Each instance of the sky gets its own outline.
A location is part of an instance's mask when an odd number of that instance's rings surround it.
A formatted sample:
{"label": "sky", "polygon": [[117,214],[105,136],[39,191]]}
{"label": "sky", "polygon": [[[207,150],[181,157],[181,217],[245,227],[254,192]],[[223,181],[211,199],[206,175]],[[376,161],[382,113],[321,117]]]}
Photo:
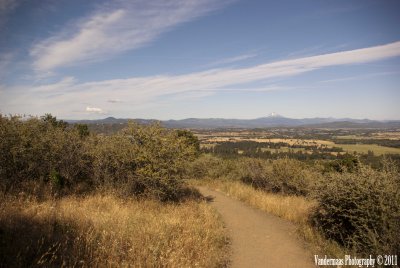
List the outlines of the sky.
{"label": "sky", "polygon": [[96,119],[112,116],[118,118],[176,119],[191,118],[257,118],[267,116],[273,112],[293,118],[329,117],[342,118],[366,118],[380,120],[400,120],[400,0],[279,0],[116,0],[112,1],[50,0],[0,0],[0,113],[40,116],[49,113],[63,119]]}

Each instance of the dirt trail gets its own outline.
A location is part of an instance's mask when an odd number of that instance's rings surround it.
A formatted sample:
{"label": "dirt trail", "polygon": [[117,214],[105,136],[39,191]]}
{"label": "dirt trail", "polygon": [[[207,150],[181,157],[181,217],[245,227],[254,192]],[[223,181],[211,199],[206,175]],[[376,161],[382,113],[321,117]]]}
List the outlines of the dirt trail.
{"label": "dirt trail", "polygon": [[259,267],[277,267],[281,268],[292,267],[314,267],[313,262],[312,255],[304,249],[304,245],[296,239],[295,226],[289,222],[277,217],[247,206],[243,203],[228,197],[223,194],[204,187],[197,187],[204,197],[205,196],[221,215],[229,231],[232,242],[232,267],[250,267],[254,268]]}

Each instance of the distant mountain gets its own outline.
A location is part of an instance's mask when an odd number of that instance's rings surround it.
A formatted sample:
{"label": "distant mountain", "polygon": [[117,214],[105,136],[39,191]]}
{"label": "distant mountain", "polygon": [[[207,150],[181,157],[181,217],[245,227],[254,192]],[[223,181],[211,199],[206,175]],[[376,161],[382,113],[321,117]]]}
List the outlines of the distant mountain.
{"label": "distant mountain", "polygon": [[[252,119],[234,119],[212,118],[190,118],[179,120],[172,120],[160,121],[165,126],[171,128],[213,129],[220,128],[257,128],[280,127],[303,127],[326,128],[400,128],[400,120],[384,121],[380,121],[365,119],[337,118],[308,118],[298,119],[288,118],[272,112],[269,116]],[[98,124],[126,124],[129,120],[133,120],[139,123],[146,124],[159,120],[151,119],[119,119],[112,117],[98,120],[65,120],[71,123]]]}
{"label": "distant mountain", "polygon": [[129,122],[127,121],[135,121],[139,123],[147,124],[153,122],[158,121],[160,120],[150,119],[123,119],[111,117],[108,117],[103,119],[87,120],[64,120],[67,121],[69,123],[73,124],[77,123],[84,124],[125,124]]}

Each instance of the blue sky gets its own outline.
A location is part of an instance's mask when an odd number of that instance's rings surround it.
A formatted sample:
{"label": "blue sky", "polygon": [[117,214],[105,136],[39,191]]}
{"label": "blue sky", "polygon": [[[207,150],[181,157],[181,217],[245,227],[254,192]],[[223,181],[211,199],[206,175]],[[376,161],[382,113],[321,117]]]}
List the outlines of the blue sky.
{"label": "blue sky", "polygon": [[221,0],[152,0],[79,1],[69,0],[0,0],[0,113],[41,115],[48,113],[67,119],[90,119],[107,117],[130,118],[180,119],[189,117],[258,118],[274,112],[292,118],[317,117],[345,117],[379,119],[400,119],[400,0],[309,0],[305,1]]}

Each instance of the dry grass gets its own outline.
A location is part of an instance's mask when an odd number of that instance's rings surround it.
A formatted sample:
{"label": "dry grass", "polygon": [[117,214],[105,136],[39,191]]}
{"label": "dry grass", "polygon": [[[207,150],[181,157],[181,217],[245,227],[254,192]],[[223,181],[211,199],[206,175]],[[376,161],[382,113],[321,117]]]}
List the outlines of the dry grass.
{"label": "dry grass", "polygon": [[315,200],[308,199],[304,197],[291,195],[287,196],[279,194],[270,193],[256,189],[239,181],[225,180],[217,179],[219,180],[193,180],[189,183],[196,185],[202,185],[224,193],[249,205],[285,219],[295,223],[298,227],[298,235],[307,243],[308,247],[312,254],[325,255],[332,257],[342,258],[346,254],[352,253],[347,251],[334,242],[326,240],[315,228],[310,225],[309,220],[310,214],[317,204]]}
{"label": "dry grass", "polygon": [[57,200],[40,202],[26,198],[1,197],[0,208],[0,264],[7,266],[100,266],[167,267],[217,267],[226,266],[228,262],[227,239],[222,223],[215,211],[204,202],[192,201],[187,201],[180,204],[163,204],[155,201],[133,200],[123,200],[110,194],[81,197],[68,197]]}
{"label": "dry grass", "polygon": [[238,181],[220,180],[200,180],[193,183],[201,183],[212,189],[222,192],[234,198],[267,212],[278,216],[295,223],[302,223],[307,221],[309,213],[316,204],[316,202],[300,196],[287,196],[265,192],[265,191],[255,189],[251,186],[242,183]]}

